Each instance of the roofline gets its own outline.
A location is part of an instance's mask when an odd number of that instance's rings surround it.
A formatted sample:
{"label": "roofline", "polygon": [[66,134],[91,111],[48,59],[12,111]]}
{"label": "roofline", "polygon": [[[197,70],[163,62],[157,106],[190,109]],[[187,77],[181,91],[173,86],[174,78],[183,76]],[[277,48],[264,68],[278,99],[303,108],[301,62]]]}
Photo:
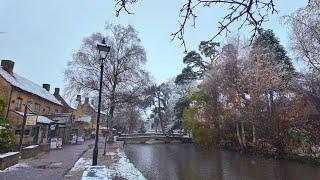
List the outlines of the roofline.
{"label": "roofline", "polygon": [[[63,106],[64,105],[60,104],[57,103],[44,98],[36,94],[30,92],[22,89],[13,85],[9,82],[8,82],[13,88],[14,86],[14,91],[16,89],[22,91],[33,95],[38,97],[43,100],[47,101],[56,105],[63,107]],[[57,98],[56,100],[58,101]]]}
{"label": "roofline", "polygon": [[[22,89],[16,86],[15,86],[4,78],[2,75],[0,75],[1,79],[2,79],[6,82],[12,87],[14,87],[11,89],[18,89],[22,91],[36,96],[42,99],[55,104],[60,106],[63,107],[63,104],[61,103],[59,104],[55,102],[53,102],[40,96],[30,92]],[[56,99],[59,103],[60,101]]]}

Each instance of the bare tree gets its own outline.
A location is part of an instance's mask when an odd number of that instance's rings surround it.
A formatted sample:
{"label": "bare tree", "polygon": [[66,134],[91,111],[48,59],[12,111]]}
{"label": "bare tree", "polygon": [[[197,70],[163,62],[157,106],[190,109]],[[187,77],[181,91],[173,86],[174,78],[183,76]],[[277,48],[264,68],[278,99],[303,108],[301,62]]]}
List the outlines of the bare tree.
{"label": "bare tree", "polygon": [[111,49],[107,58],[104,62],[104,66],[103,97],[103,101],[104,109],[108,109],[109,119],[113,119],[116,107],[124,103],[134,103],[136,99],[139,99],[144,88],[149,79],[148,74],[144,69],[144,65],[146,61],[146,56],[145,51],[140,42],[138,34],[132,26],[123,27],[123,26],[110,24],[105,28],[112,35],[104,37],[99,33],[95,33],[84,39],[82,47],[73,55],[73,59],[69,61],[65,76],[67,83],[67,93],[72,96],[76,93],[81,93],[88,94],[92,96],[96,96],[98,91],[98,84],[100,64],[98,52],[96,48],[96,44],[105,38],[107,44],[111,46]]}
{"label": "bare tree", "polygon": [[301,60],[306,62],[312,68],[320,72],[320,0],[310,0],[308,6],[299,9],[291,15],[285,16],[286,23],[290,25],[291,29],[290,37],[290,42],[291,48],[299,58]]}
{"label": "bare tree", "polygon": [[[217,7],[221,5],[227,9],[227,12],[219,22],[218,32],[212,36],[211,41],[216,37],[223,33],[228,34],[230,31],[230,26],[237,22],[241,22],[237,29],[240,29],[246,26],[250,27],[252,32],[252,38],[256,35],[262,24],[266,21],[269,14],[277,13],[273,0],[185,0],[185,2],[180,9],[180,16],[181,18],[180,25],[177,31],[171,34],[172,40],[179,39],[186,50],[186,45],[184,37],[185,28],[187,24],[190,20],[192,24],[195,28],[196,22],[197,14],[195,13],[198,8],[211,8]],[[138,2],[140,0],[116,0],[116,15],[119,16],[120,12],[124,11],[129,14],[134,14],[128,10],[128,6],[132,5]]]}

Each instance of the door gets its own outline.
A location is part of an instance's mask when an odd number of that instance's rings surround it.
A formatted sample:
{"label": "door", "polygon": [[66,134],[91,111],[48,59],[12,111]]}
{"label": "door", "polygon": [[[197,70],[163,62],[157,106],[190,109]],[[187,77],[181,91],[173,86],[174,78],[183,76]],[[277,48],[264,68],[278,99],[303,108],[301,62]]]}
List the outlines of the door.
{"label": "door", "polygon": [[31,131],[31,135],[33,138],[32,144],[38,144],[39,129],[39,126],[33,126]]}

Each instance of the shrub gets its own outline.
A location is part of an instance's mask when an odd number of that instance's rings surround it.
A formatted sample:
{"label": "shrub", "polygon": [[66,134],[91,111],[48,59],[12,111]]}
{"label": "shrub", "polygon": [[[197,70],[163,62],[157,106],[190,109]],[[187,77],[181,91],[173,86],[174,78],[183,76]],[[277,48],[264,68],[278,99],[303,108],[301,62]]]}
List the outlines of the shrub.
{"label": "shrub", "polygon": [[6,152],[10,150],[12,145],[12,138],[10,125],[8,120],[5,118],[4,114],[5,102],[2,100],[0,100],[0,153]]}

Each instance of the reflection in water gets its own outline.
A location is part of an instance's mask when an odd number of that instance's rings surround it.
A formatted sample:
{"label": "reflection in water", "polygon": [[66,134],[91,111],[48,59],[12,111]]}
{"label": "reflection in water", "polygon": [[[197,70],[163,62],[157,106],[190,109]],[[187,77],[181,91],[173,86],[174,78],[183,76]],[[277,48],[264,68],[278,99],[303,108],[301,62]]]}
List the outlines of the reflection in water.
{"label": "reflection in water", "polygon": [[296,180],[305,179],[309,180],[316,179],[320,179],[320,166],[317,166],[309,164],[303,164],[296,162],[284,160],[277,160],[241,155],[236,152],[217,150],[205,150],[196,148],[193,144],[154,144],[150,145],[136,144],[131,144],[125,146],[125,151],[131,162],[150,180],[175,180],[179,179],[184,180],[192,180],[221,179],[234,180],[243,179],[247,180],[254,179],[298,179]]}

